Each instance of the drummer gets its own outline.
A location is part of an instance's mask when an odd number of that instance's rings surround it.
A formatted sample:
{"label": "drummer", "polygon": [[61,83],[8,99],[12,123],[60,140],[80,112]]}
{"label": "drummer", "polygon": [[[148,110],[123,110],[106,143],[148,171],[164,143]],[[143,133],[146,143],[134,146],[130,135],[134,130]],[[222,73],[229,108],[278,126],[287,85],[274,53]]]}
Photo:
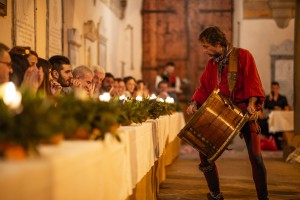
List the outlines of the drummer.
{"label": "drummer", "polygon": [[[199,40],[204,51],[210,58],[200,79],[200,87],[195,90],[191,103],[186,111],[189,115],[194,114],[197,110],[206,100],[215,88],[219,88],[221,93],[227,96],[246,113],[250,115],[249,121],[245,124],[241,131],[242,136],[245,140],[252,168],[253,178],[255,184],[258,200],[267,200],[268,196],[266,170],[261,153],[260,146],[260,140],[256,120],[261,106],[265,99],[264,93],[261,82],[254,59],[250,52],[241,48],[233,48],[229,43],[224,33],[217,27],[209,27],[202,32],[199,36]],[[204,174],[210,191],[207,195],[208,200],[220,200],[224,199],[223,195],[220,190],[218,173],[216,164],[208,162],[208,158],[199,152],[201,162],[198,167]],[[238,59],[235,67],[229,66],[229,60],[234,60],[230,57],[234,57]],[[237,80],[228,76],[229,72],[237,73]],[[233,70],[231,69],[237,69],[237,72]]]}

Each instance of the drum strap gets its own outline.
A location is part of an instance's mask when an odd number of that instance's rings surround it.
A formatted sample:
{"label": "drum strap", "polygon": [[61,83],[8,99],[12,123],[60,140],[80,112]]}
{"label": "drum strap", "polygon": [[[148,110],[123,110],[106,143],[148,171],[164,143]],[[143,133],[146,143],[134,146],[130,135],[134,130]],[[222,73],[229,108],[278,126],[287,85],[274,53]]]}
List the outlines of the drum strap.
{"label": "drum strap", "polygon": [[230,93],[230,97],[233,101],[234,96],[233,91],[233,89],[237,80],[238,74],[238,55],[239,49],[234,47],[233,47],[231,52],[229,56],[229,60],[228,75],[228,84]]}

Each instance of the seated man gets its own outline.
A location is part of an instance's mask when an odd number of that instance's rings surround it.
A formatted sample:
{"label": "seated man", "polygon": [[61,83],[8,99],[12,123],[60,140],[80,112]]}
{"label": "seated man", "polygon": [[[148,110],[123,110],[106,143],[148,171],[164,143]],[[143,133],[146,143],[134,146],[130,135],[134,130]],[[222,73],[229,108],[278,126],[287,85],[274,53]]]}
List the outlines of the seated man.
{"label": "seated man", "polygon": [[49,61],[51,63],[52,67],[51,75],[53,79],[54,80],[60,84],[62,88],[61,93],[64,94],[69,93],[71,90],[72,92],[71,85],[73,85],[78,86],[79,83],[77,81],[73,81],[73,79],[72,68],[69,60],[67,57],[59,55],[55,55],[50,58]]}
{"label": "seated man", "polygon": [[[271,94],[266,96],[266,100],[264,104],[264,109],[265,109],[269,112],[273,110],[290,110],[286,96],[280,94],[279,89],[280,91],[280,87],[278,82],[274,81],[271,84]],[[276,143],[277,148],[280,150],[282,149],[282,145],[281,142],[283,138],[283,132],[275,132],[267,135],[273,135]]]}
{"label": "seated man", "polygon": [[98,98],[100,94],[100,89],[102,85],[102,82],[105,77],[105,72],[104,68],[103,68],[99,66],[94,66],[92,67],[94,74],[93,82],[95,86],[94,87],[94,96]]}
{"label": "seated man", "polygon": [[94,75],[92,70],[88,67],[83,65],[75,68],[72,73],[73,74],[73,78],[79,82],[80,83],[78,86],[74,86],[73,84],[73,88],[79,88],[85,90],[88,96],[91,97],[93,96],[94,88],[93,79]]}
{"label": "seated man", "polygon": [[156,80],[155,83],[156,89],[158,89],[158,85],[162,80],[167,82],[168,84],[168,94],[171,94],[172,92],[172,97],[175,99],[177,99],[177,95],[182,92],[181,89],[181,81],[179,77],[175,75],[175,64],[172,62],[170,62],[165,65],[164,72],[161,74],[156,76]]}
{"label": "seated man", "polygon": [[264,104],[264,108],[270,110],[290,110],[290,108],[289,108],[286,96],[282,95],[279,93],[280,87],[278,82],[274,81],[271,85],[271,94],[266,96],[266,100]]}
{"label": "seated man", "polygon": [[167,63],[164,69],[164,72],[156,77],[155,85],[157,89],[158,88],[158,84],[163,80],[167,82],[168,82],[169,86],[168,91],[176,94],[177,93],[181,93],[181,88],[180,90],[181,84],[181,82],[179,77],[175,75],[175,64],[172,62],[168,62],[170,63]]}
{"label": "seated man", "polygon": [[169,92],[169,85],[167,81],[162,80],[162,81],[159,82],[158,87],[158,94],[157,96],[165,100],[168,97],[170,97],[174,99],[174,102],[177,102],[177,98],[176,94],[172,93],[174,92]]}
{"label": "seated man", "polygon": [[104,92],[110,93],[112,92],[114,88],[113,89],[114,85],[114,76],[110,73],[106,72],[108,73],[105,73],[105,77],[102,82],[102,84],[100,90],[100,94],[106,93]]}

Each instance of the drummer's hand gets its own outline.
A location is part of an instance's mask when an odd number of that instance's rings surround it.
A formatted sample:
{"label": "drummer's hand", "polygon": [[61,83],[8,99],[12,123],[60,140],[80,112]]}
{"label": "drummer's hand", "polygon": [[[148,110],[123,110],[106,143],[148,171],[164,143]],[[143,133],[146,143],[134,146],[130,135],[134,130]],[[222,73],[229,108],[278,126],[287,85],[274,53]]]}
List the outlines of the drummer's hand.
{"label": "drummer's hand", "polygon": [[197,111],[197,107],[196,102],[194,102],[190,104],[186,110],[187,114],[189,115],[193,114]]}
{"label": "drummer's hand", "polygon": [[250,115],[249,120],[250,121],[254,120],[255,122],[258,118],[258,113],[255,108],[254,105],[249,104],[247,108],[247,110],[249,114]]}

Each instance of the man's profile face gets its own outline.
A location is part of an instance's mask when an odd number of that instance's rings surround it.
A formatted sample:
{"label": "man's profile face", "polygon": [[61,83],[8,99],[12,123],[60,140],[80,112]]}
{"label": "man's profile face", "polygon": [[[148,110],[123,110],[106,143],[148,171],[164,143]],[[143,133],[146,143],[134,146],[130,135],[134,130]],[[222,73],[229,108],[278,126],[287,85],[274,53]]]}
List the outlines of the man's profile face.
{"label": "man's profile face", "polygon": [[94,71],[93,83],[95,84],[95,91],[99,91],[100,87],[101,89],[102,82],[105,77],[105,73],[102,73],[98,71]]}
{"label": "man's profile face", "polygon": [[69,87],[71,85],[71,81],[73,78],[72,72],[71,65],[67,64],[62,64],[62,69],[59,73],[59,76],[57,82],[61,84],[62,87]]}
{"label": "man's profile face", "polygon": [[224,48],[219,44],[218,44],[214,46],[207,42],[208,41],[203,40],[202,42],[201,40],[201,45],[203,48],[203,52],[208,55],[208,56],[212,58],[216,58],[223,54]]}

